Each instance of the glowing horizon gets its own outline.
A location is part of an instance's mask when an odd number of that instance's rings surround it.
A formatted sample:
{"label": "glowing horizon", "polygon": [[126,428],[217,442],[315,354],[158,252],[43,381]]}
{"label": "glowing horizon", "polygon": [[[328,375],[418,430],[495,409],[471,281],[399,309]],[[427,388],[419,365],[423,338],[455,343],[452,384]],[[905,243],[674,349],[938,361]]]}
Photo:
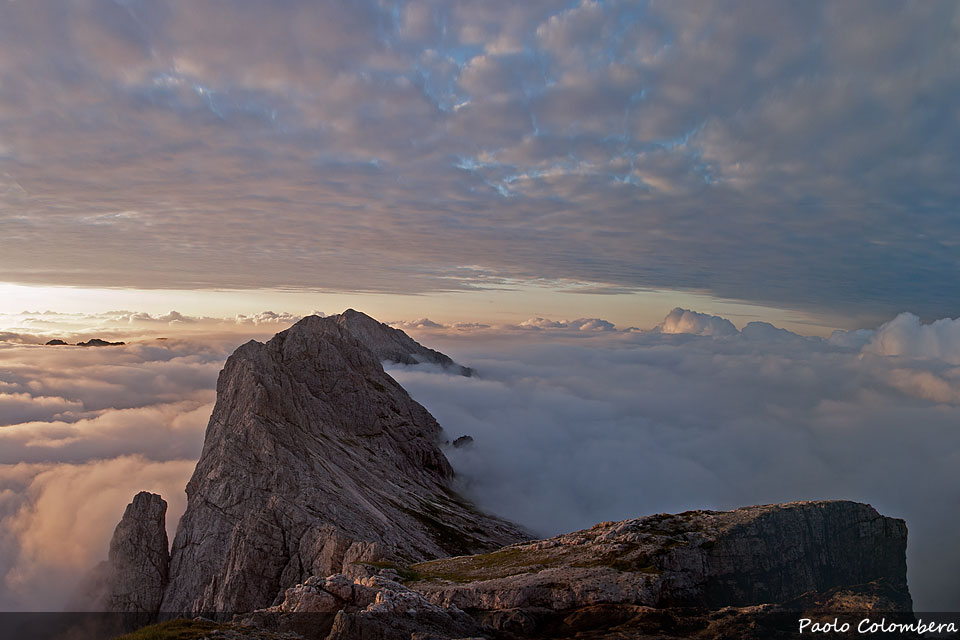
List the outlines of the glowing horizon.
{"label": "glowing horizon", "polygon": [[445,324],[464,323],[517,324],[535,318],[543,318],[560,321],[587,318],[603,319],[621,328],[652,329],[673,308],[679,307],[730,318],[738,327],[752,321],[763,321],[805,335],[827,336],[835,329],[861,328],[850,321],[827,324],[810,314],[734,301],[718,300],[704,293],[662,291],[610,294],[584,293],[541,286],[493,289],[482,291],[394,295],[386,294],[268,290],[147,290],[116,288],[112,289],[56,286],[47,287],[0,283],[0,319],[7,318],[7,326],[0,325],[0,329],[11,329],[10,318],[46,312],[89,314],[99,314],[121,310],[159,315],[175,312],[190,316],[225,318],[271,311],[303,316],[317,311],[330,315],[352,307],[387,322],[413,321],[427,319]]}

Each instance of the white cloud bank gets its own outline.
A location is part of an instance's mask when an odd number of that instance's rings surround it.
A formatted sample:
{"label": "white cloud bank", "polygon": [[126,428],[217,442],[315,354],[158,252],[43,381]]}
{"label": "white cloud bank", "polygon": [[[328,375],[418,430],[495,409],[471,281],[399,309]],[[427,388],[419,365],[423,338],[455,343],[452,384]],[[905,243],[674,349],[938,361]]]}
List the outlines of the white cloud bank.
{"label": "white cloud bank", "polygon": [[[906,518],[910,530],[909,579],[919,609],[950,609],[960,598],[960,553],[953,536],[960,523],[960,320],[923,324],[906,313],[874,330],[835,333],[829,340],[799,336],[759,322],[738,329],[722,318],[675,309],[655,331],[583,330],[577,322],[537,321],[538,327],[439,326],[425,319],[412,324],[421,341],[478,370],[478,377],[464,378],[421,367],[391,367],[391,373],[438,418],[451,438],[470,433],[473,446],[448,452],[468,494],[477,504],[548,534],[653,512],[737,506],[809,498],[841,498],[870,502],[884,514]],[[159,491],[170,503],[168,526],[172,530],[183,507],[183,486],[194,464],[212,401],[215,376],[227,354],[248,336],[136,342],[117,348],[84,349],[0,343],[0,483],[0,609],[18,609],[59,602],[82,569],[105,556],[109,536],[127,502],[140,489]]]}
{"label": "white cloud bank", "polygon": [[519,334],[430,335],[430,343],[480,371],[477,378],[457,378],[410,368],[394,368],[391,373],[439,418],[451,438],[468,433],[476,439],[472,447],[446,452],[463,478],[465,492],[483,507],[519,521],[546,535],[588,526],[598,521],[695,508],[724,508],[801,499],[850,499],[871,503],[886,515],[905,518],[909,528],[909,579],[918,610],[949,610],[960,598],[960,549],[954,541],[960,517],[960,369],[955,355],[960,347],[960,320],[944,320],[925,326],[906,313],[877,329],[834,336],[831,340],[803,337],[763,323],[750,323],[740,331],[723,318],[675,309],[657,331],[593,334],[588,338],[557,332],[533,341]]}

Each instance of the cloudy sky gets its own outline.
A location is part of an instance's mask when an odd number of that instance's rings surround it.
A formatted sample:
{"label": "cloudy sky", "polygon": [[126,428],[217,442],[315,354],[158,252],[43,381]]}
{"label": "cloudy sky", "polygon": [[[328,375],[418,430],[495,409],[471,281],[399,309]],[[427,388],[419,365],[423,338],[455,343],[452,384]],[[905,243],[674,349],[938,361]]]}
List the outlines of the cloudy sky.
{"label": "cloudy sky", "polygon": [[[217,372],[238,343],[268,337],[308,313],[356,308],[406,329],[482,373],[467,380],[420,368],[391,371],[453,436],[473,434],[474,448],[449,452],[465,492],[480,504],[547,534],[645,513],[811,498],[855,498],[908,521],[910,581],[919,608],[951,609],[960,598],[960,551],[952,538],[960,523],[960,320],[960,126],[960,4],[953,2],[468,1],[0,0],[0,611],[60,605],[85,567],[103,558],[111,530],[136,490],[157,490],[169,501],[173,530],[212,406]],[[100,350],[42,347],[49,338],[125,340],[128,345]]]}
{"label": "cloudy sky", "polygon": [[[132,290],[154,311],[205,312],[204,304],[251,304],[243,292],[310,291],[327,294],[425,294],[393,305],[408,317],[420,308],[437,315],[564,312],[650,326],[675,305],[725,313],[726,309],[676,300],[688,293],[755,305],[753,319],[784,319],[834,326],[874,326],[906,310],[928,320],[960,314],[956,209],[960,198],[960,73],[960,7],[954,2],[621,2],[281,1],[10,0],[0,7],[0,282],[37,286],[47,309],[75,293],[45,287],[64,285],[96,290],[99,302]],[[229,288],[221,297],[183,295],[181,304],[168,304],[169,292]],[[317,306],[317,297],[291,297],[286,310],[303,313]]]}

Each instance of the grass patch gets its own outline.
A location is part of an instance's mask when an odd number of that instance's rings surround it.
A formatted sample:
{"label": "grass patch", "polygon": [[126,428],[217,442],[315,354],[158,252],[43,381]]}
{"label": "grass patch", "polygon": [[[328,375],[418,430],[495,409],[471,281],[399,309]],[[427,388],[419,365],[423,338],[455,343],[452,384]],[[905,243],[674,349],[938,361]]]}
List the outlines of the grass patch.
{"label": "grass patch", "polygon": [[498,578],[525,573],[533,573],[552,566],[561,566],[561,558],[555,555],[545,555],[525,549],[508,547],[491,553],[442,559],[412,565],[411,569],[420,575],[420,580],[443,580],[460,583]]}
{"label": "grass patch", "polygon": [[421,503],[422,510],[413,509],[398,505],[400,509],[421,523],[437,544],[451,554],[464,554],[469,553],[476,548],[477,541],[467,536],[461,531],[448,525],[443,520],[447,515],[435,505],[428,503]]}

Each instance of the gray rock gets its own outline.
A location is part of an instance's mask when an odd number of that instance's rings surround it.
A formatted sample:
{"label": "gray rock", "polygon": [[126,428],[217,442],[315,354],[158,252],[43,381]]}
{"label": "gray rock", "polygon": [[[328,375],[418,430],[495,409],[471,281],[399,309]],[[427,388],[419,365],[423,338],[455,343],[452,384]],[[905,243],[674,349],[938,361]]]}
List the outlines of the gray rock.
{"label": "gray rock", "polygon": [[649,610],[744,608],[744,616],[756,605],[791,605],[798,610],[846,606],[847,610],[879,608],[887,612],[910,613],[912,604],[906,580],[906,527],[903,521],[882,516],[868,505],[843,501],[818,501],[747,507],[727,512],[697,511],[600,524],[588,529],[540,541],[518,544],[487,554],[434,560],[408,567],[418,580],[408,585],[436,605],[472,611],[486,624],[502,631],[529,634],[544,627],[598,611],[601,618],[617,619],[620,614],[650,618]]}
{"label": "gray rock", "polygon": [[454,607],[441,607],[431,603],[419,593],[382,574],[356,579],[340,574],[324,578],[314,577],[301,584],[286,590],[283,602],[276,606],[254,612],[245,620],[262,628],[301,632],[307,637],[331,640],[349,640],[360,638],[367,640],[407,640],[413,637],[438,640],[469,637],[487,637],[482,626],[468,614]]}
{"label": "gray rock", "polygon": [[68,610],[81,611],[106,611],[152,615],[157,612],[168,580],[170,555],[165,527],[166,503],[159,495],[140,491],[126,508],[110,542],[108,560],[99,564],[85,576],[68,606]]}
{"label": "gray rock", "polygon": [[459,365],[443,353],[425,347],[414,340],[401,330],[388,326],[363,313],[349,309],[341,314],[332,317],[375,353],[379,359],[401,364],[413,365],[421,363],[434,363],[468,378],[474,374],[473,369]]}
{"label": "gray rock", "polygon": [[250,340],[228,359],[218,381],[216,406],[210,419],[201,456],[187,489],[188,504],[173,544],[170,582],[160,609],[167,612],[244,612],[282,601],[285,589],[314,576],[357,571],[357,563],[390,561],[406,563],[493,549],[529,537],[515,525],[477,511],[450,489],[453,472],[437,445],[443,431],[432,416],[383,371],[378,354],[366,347],[346,325],[363,314],[347,313],[342,316],[305,318],[265,344]]}
{"label": "gray rock", "polygon": [[[854,617],[881,612],[888,620],[911,621],[911,602],[905,575],[906,532],[903,521],[884,517],[867,505],[837,500],[748,507],[727,512],[698,511],[609,523],[550,539],[512,545],[489,554],[441,559],[380,572],[377,576],[354,579],[341,575],[311,579],[287,591],[281,605],[256,613],[276,628],[310,631],[327,640],[484,637],[529,638],[746,638],[761,640],[795,637],[799,614],[820,618],[846,614]],[[399,585],[400,574],[410,581]]]}
{"label": "gray rock", "polygon": [[465,435],[456,438],[452,443],[453,448],[460,448],[467,447],[473,444],[474,440],[473,436]]}

